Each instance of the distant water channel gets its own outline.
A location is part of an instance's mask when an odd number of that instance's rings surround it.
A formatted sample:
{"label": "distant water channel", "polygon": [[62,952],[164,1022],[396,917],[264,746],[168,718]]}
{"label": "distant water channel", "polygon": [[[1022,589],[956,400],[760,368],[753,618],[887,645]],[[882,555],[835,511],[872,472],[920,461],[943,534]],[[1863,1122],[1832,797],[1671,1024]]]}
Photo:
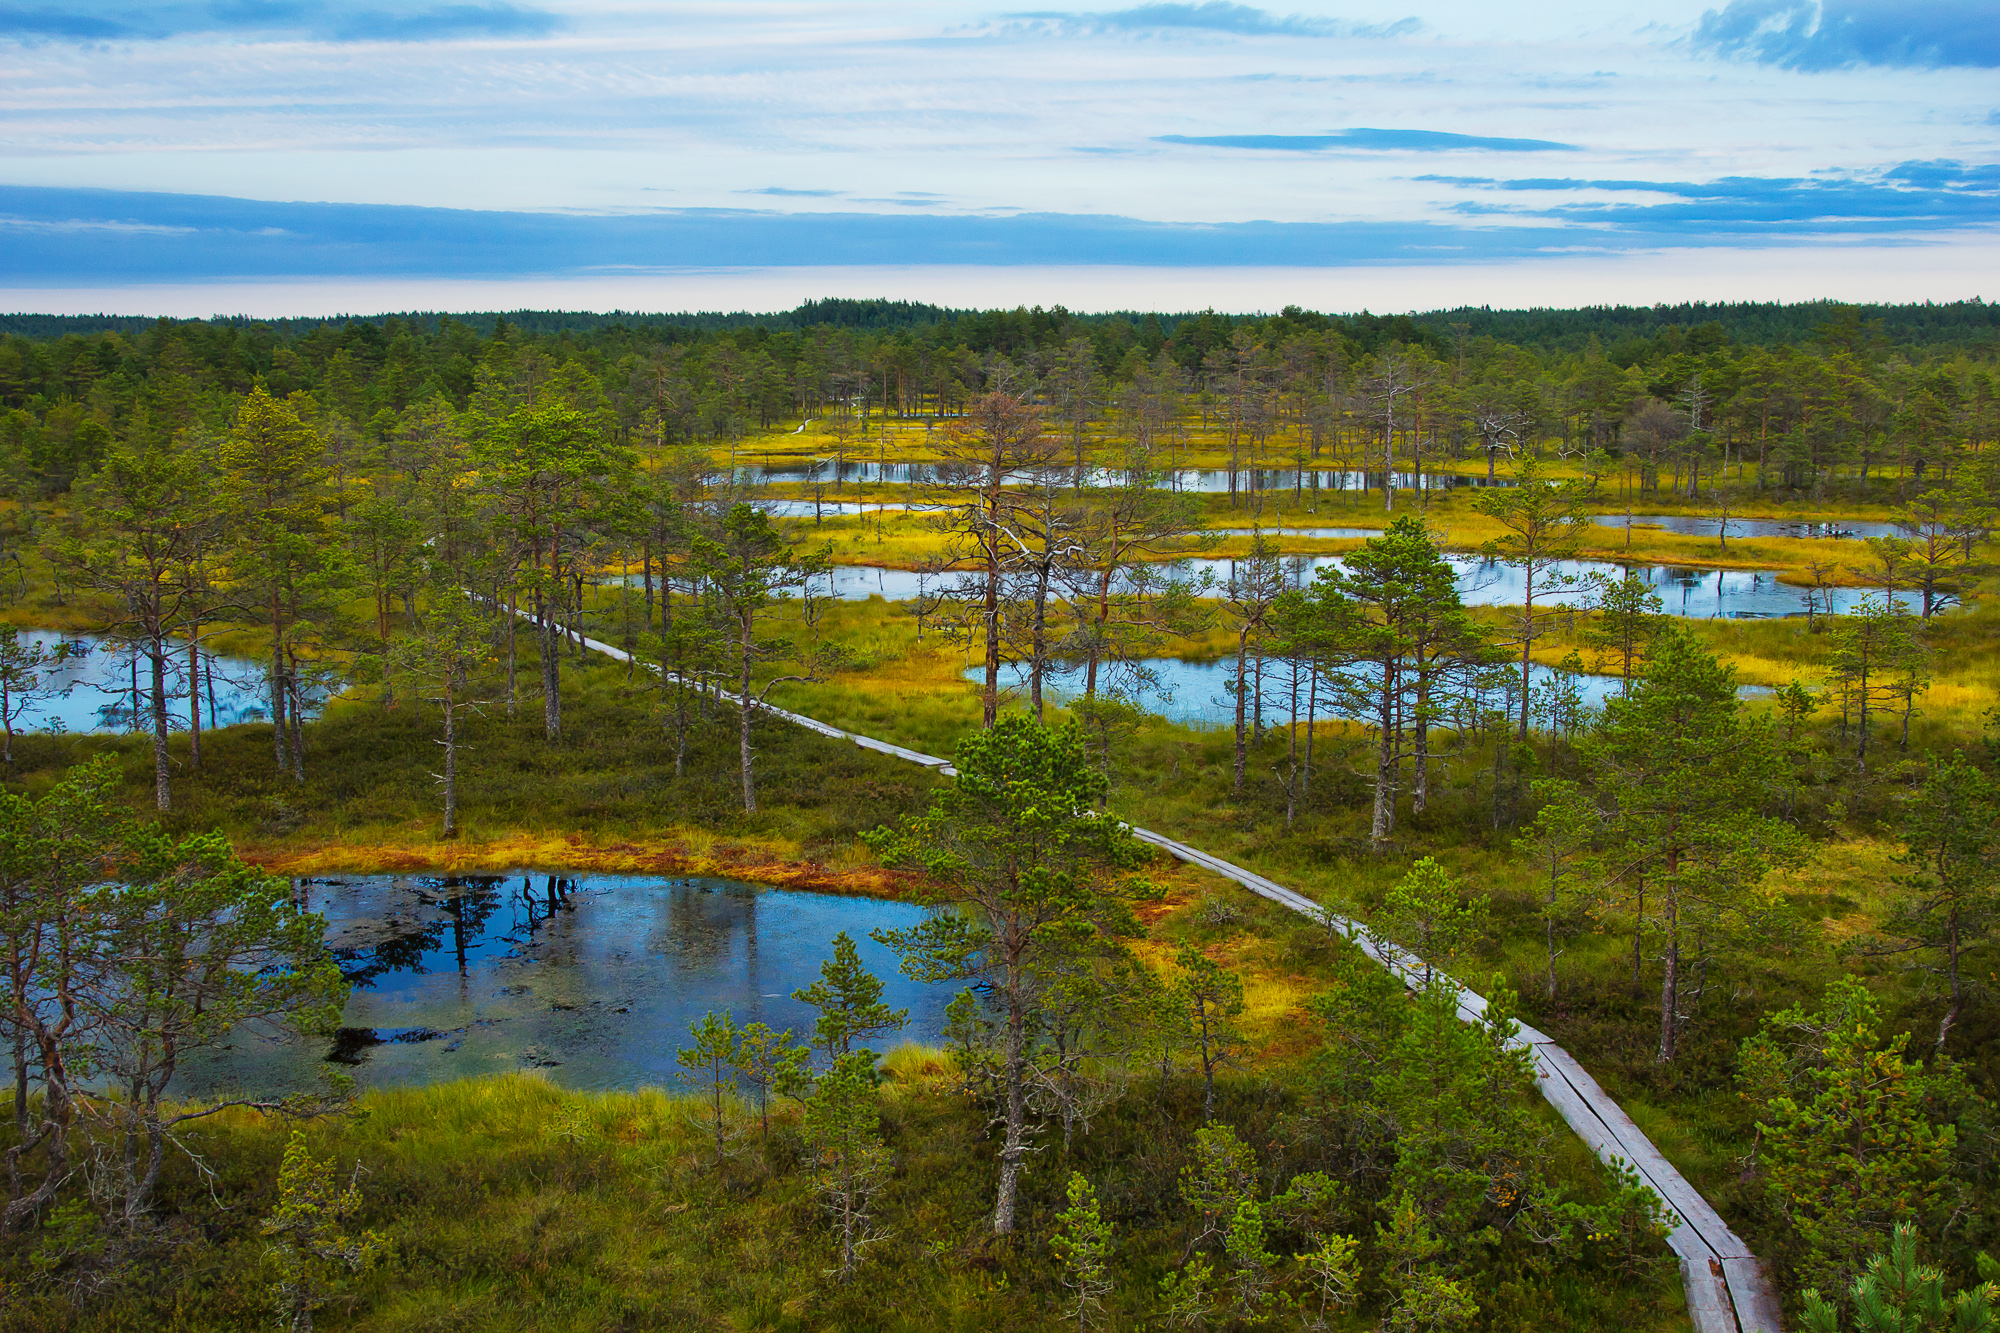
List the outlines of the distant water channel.
{"label": "distant water channel", "polygon": [[910,1011],[910,1026],[895,1040],[935,1040],[956,987],[922,985],[900,976],[892,953],[867,938],[872,929],[916,924],[923,910],[905,903],[795,891],[724,879],[553,875],[520,871],[485,876],[352,876],[298,881],[300,896],[328,920],[328,944],[353,988],[336,1041],[280,1041],[243,1033],[230,1051],[185,1073],[180,1086],[190,1093],[238,1087],[263,1091],[309,1088],[329,1060],[367,1087],[385,1087],[520,1070],[540,1070],[567,1087],[600,1089],[673,1084],[689,1022],[711,1009],[807,1035],[814,1013],[788,996],[815,979],[841,929],[854,937],[864,963],[886,982],[885,1002]]}
{"label": "distant water channel", "polygon": [[[1538,581],[1538,602],[1543,605],[1581,601],[1589,590],[1583,580],[1592,573],[1620,579],[1628,568],[1641,575],[1661,598],[1664,614],[1695,619],[1726,618],[1777,618],[1807,615],[1807,588],[1781,582],[1773,570],[1720,570],[1648,565],[1623,566],[1609,561],[1566,561],[1550,573],[1576,581],[1566,585],[1553,584],[1546,573]],[[830,577],[831,594],[844,600],[863,600],[878,595],[890,601],[908,601],[937,593],[955,576],[866,566],[835,566]],[[1519,569],[1474,555],[1449,555],[1464,603],[1473,606],[1518,606],[1525,590]],[[1207,575],[1219,585],[1231,578],[1236,562],[1225,558],[1189,560],[1146,568],[1154,578],[1173,572],[1192,579]],[[1298,584],[1310,583],[1319,569],[1341,565],[1340,556],[1292,556],[1283,558],[1289,577]],[[1870,592],[1865,588],[1832,588],[1816,593],[1819,611],[1847,614]]]}
{"label": "distant water channel", "polygon": [[[737,485],[754,486],[769,483],[798,483],[919,485],[951,481],[957,473],[971,474],[946,463],[846,461],[836,467],[831,459],[737,466],[733,474]],[[1291,469],[1235,469],[1235,491],[1364,491],[1381,489],[1383,473],[1357,470]],[[1517,486],[1515,479],[1432,472],[1403,472],[1392,473],[1395,490],[1439,490]],[[1184,468],[1157,473],[1158,488],[1209,494],[1230,493],[1232,470]],[[1108,487],[1126,485],[1130,474],[1121,469],[1086,467],[1081,475],[1083,486]],[[1056,464],[1045,471],[1068,484],[1076,484],[1076,469]],[[1009,484],[1027,484],[1030,475],[1024,471],[1013,476]]]}
{"label": "distant water channel", "polygon": [[[1211,661],[1153,658],[1136,663],[1145,673],[1145,687],[1138,692],[1138,704],[1145,712],[1198,728],[1233,726],[1236,703],[1229,683],[1235,672],[1234,658]],[[1268,662],[1262,684],[1262,715],[1265,726],[1286,725],[1290,716],[1291,673],[1287,663]],[[1585,673],[1567,677],[1582,707],[1596,709],[1623,690],[1623,681],[1617,676]],[[1084,677],[1081,667],[1049,672],[1043,688],[1052,703],[1064,705],[1084,694]],[[1560,673],[1540,664],[1531,665],[1530,686],[1540,697],[1563,678]],[[1001,671],[1001,687],[1025,699],[1027,682],[1025,669],[1010,664]],[[1322,719],[1334,716],[1331,693],[1323,683],[1318,692],[1318,705]],[[1739,687],[1739,697],[1751,698],[1770,695],[1769,687],[1747,685]],[[1113,668],[1100,667],[1100,689],[1107,689],[1120,676]],[[1517,682],[1518,665],[1506,664],[1496,667],[1496,675]],[[962,672],[967,681],[984,682],[984,667],[973,666]],[[1304,679],[1299,686],[1302,719],[1311,696]],[[1486,697],[1489,706],[1498,707],[1507,702],[1498,689]],[[1255,694],[1245,704],[1247,719],[1255,712]],[[1508,710],[1518,707],[1519,695],[1514,693]]]}
{"label": "distant water channel", "polygon": [[[1772,519],[1748,519],[1731,517],[1728,521],[1728,536],[1734,538],[1779,537],[1821,539],[1863,539],[1896,535],[1894,523],[1876,521],[1815,521]],[[1633,531],[1657,530],[1676,535],[1718,537],[1723,522],[1719,517],[1687,515],[1653,515],[1633,514],[1630,520]],[[1593,524],[1622,530],[1627,524],[1627,517],[1621,513],[1592,515]]]}

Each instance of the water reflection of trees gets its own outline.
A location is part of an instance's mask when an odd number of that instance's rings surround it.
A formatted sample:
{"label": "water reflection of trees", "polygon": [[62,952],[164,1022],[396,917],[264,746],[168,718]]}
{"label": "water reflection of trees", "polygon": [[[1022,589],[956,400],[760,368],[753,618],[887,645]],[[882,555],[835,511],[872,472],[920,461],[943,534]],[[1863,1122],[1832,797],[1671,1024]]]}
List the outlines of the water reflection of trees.
{"label": "water reflection of trees", "polygon": [[733,936],[740,930],[744,937],[750,971],[756,973],[757,894],[732,885],[686,880],[668,886],[668,892],[662,896],[663,918],[658,919],[646,947],[653,953],[674,958],[686,969],[707,969],[727,961],[733,950]]}
{"label": "water reflection of trees", "polygon": [[371,988],[378,978],[390,973],[427,974],[431,969],[432,957],[449,947],[458,972],[467,972],[470,951],[479,943],[487,922],[502,903],[501,880],[498,876],[423,877],[405,889],[406,881],[394,881],[392,888],[405,890],[415,907],[410,922],[393,921],[382,935],[363,947],[331,947],[330,951],[350,986]]}

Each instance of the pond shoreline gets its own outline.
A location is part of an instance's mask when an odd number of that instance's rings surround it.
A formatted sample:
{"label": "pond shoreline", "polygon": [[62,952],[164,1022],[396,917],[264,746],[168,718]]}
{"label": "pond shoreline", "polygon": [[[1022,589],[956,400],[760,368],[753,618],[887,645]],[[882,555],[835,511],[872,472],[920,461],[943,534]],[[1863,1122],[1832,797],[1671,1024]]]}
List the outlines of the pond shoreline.
{"label": "pond shoreline", "polygon": [[238,845],[238,857],[270,874],[285,876],[431,874],[443,876],[520,871],[590,874],[728,878],[795,890],[896,901],[916,901],[922,881],[919,875],[877,867],[840,870],[806,859],[773,857],[770,849],[720,842],[704,854],[679,843],[645,842],[588,843],[573,835],[559,839],[502,838],[453,846],[413,843],[400,845],[323,843],[305,847]]}

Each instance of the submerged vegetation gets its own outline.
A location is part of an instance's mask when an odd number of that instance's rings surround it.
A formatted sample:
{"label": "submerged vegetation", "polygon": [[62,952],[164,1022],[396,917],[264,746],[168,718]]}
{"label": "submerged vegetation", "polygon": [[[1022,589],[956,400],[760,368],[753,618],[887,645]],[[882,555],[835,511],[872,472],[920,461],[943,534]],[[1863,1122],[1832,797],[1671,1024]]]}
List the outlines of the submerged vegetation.
{"label": "submerged vegetation", "polygon": [[[0,341],[0,542],[11,626],[89,633],[120,657],[127,734],[48,734],[31,710],[74,677],[65,650],[0,636],[8,819],[4,1024],[17,1076],[1,1298],[9,1328],[526,1326],[1672,1328],[1685,1319],[1658,1198],[1592,1158],[1535,1095],[1516,1021],[1561,1040],[1769,1263],[1789,1309],[1840,1327],[1925,1256],[1939,1301],[1983,1309],[2000,1170],[1992,1139],[2000,822],[1990,531],[2000,500],[1990,332],[1831,307],[1780,337],[1769,310],[1591,341],[1591,321],[1119,318],[827,306],[824,320],[558,328],[413,319],[271,326],[184,323]],[[309,917],[255,870],[464,869],[528,865],[725,875],[929,903],[925,925],[883,934],[911,976],[966,986],[935,1046],[872,1050],[901,1026],[843,937],[813,988],[814,1032],[780,1033],[721,1012],[674,1034],[688,1088],[581,1094],[527,1077],[231,1108],[175,1104],[160,1055],[255,1018],[318,1034],[334,1021]],[[1127,822],[1194,843],[1354,916],[1426,963],[1408,992],[1331,930],[1148,854]],[[1777,570],[1806,613],[1786,620],[1685,619],[1636,573],[1577,564],[1618,560]],[[1190,727],[1158,715],[1163,660],[1222,660],[1228,724]],[[217,729],[204,703],[225,657],[260,662],[264,720]],[[829,598],[828,571],[860,564],[909,572],[914,598]],[[956,777],[790,723],[765,704],[955,763]],[[1867,540],[1733,531],[1749,517],[1886,525]],[[195,1023],[160,997],[204,967],[229,998]],[[1468,605],[1468,555],[1509,576],[1507,605]],[[1483,1023],[1460,1022],[1456,976],[1489,997]],[[1646,516],[1709,519],[1712,531],[1646,529]]]}

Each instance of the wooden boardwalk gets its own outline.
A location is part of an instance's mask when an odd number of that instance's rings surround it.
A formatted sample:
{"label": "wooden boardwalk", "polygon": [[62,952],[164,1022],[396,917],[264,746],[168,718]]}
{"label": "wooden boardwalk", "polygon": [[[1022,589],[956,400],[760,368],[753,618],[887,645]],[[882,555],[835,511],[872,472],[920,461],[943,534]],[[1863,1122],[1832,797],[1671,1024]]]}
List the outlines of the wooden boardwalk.
{"label": "wooden boardwalk", "polygon": [[[1780,1306],[1761,1261],[1576,1060],[1544,1034],[1521,1024],[1515,1040],[1533,1052],[1536,1079],[1544,1096],[1586,1144],[1606,1163],[1628,1163],[1668,1205],[1674,1225],[1667,1242],[1680,1261],[1690,1319],[1696,1333],[1781,1333]],[[1421,961],[1378,940],[1359,923],[1334,913],[1311,898],[1229,862],[1148,830],[1133,828],[1137,839],[1340,932],[1410,985],[1421,977]],[[763,711],[814,732],[956,776],[948,760],[849,732],[767,703]],[[1482,1021],[1487,1006],[1483,996],[1461,989],[1458,1010],[1466,1021]],[[620,661],[631,660],[627,652],[585,637],[584,646]]]}

